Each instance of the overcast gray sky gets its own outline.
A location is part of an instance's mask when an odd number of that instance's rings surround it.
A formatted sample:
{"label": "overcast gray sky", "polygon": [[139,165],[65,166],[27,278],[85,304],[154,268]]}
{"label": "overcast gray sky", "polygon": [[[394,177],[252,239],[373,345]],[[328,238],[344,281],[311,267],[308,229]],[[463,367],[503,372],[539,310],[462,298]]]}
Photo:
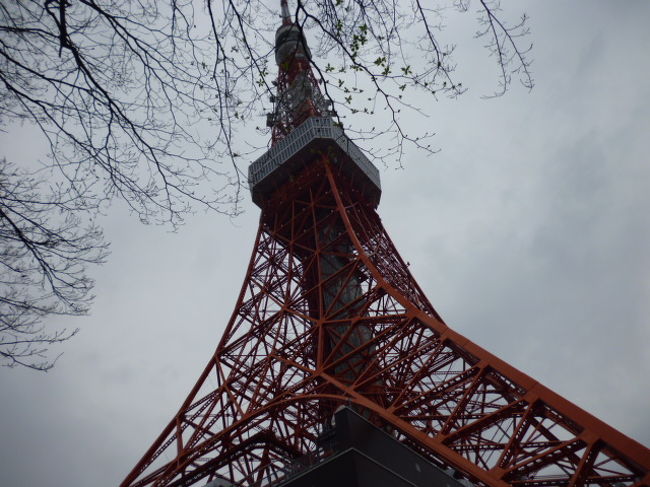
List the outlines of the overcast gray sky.
{"label": "overcast gray sky", "polygon": [[[405,169],[382,168],[383,199],[379,209],[386,227],[427,296],[451,327],[618,429],[645,444],[650,444],[650,169],[648,158],[650,134],[650,2],[561,1],[503,2],[503,9],[524,8],[531,16],[535,85],[531,93],[517,86],[502,99],[481,100],[494,89],[497,74],[483,52],[467,50],[459,38],[458,73],[469,90],[460,100],[429,103],[424,107],[440,153],[428,158],[414,149],[405,156]],[[232,222],[218,215],[197,215],[177,234],[141,225],[116,203],[105,219],[106,235],[113,243],[109,263],[94,271],[97,298],[90,318],[51,321],[52,325],[82,328],[80,335],[56,349],[65,353],[48,375],[20,369],[0,369],[2,407],[0,417],[0,483],[4,486],[103,487],[116,486],[151,444],[183,400],[214,349],[235,302],[246,269],[257,225],[258,210],[247,200],[245,214]],[[466,36],[468,26],[448,26]]]}

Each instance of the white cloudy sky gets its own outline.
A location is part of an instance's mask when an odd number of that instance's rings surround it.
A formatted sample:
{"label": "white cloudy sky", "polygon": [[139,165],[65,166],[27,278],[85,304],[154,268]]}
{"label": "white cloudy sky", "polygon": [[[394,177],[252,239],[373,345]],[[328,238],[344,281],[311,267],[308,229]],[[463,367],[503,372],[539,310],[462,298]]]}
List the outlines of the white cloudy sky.
{"label": "white cloudy sky", "polygon": [[[530,14],[536,87],[531,93],[517,87],[502,99],[481,100],[494,89],[495,75],[489,60],[459,44],[459,74],[470,91],[458,101],[443,100],[425,105],[441,153],[429,158],[414,150],[406,154],[404,170],[382,169],[384,195],[379,210],[385,225],[405,260],[434,305],[451,327],[645,445],[650,444],[650,169],[648,157],[650,136],[650,1],[563,1],[503,2],[504,9],[523,8]],[[232,222],[217,215],[197,215],[178,234],[140,225],[116,203],[105,219],[106,232],[113,245],[109,262],[95,272],[97,297],[91,317],[71,321],[53,320],[51,325],[81,327],[81,334],[57,349],[65,353],[49,374],[1,368],[0,482],[3,486],[106,487],[117,485],[162,429],[186,395],[213,350],[232,309],[244,275],[257,224],[258,209],[246,201],[246,213]],[[448,26],[465,36],[467,27]]]}

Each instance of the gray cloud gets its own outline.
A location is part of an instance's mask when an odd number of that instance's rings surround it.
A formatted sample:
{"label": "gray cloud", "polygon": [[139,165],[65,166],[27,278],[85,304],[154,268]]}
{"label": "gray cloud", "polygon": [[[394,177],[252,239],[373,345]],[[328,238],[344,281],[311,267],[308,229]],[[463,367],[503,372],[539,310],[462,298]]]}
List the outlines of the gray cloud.
{"label": "gray cloud", "polygon": [[[537,2],[525,7],[532,16],[536,87],[530,95],[517,87],[503,99],[481,100],[479,95],[492,92],[494,78],[485,72],[485,56],[465,43],[459,43],[459,73],[470,90],[460,101],[443,100],[426,108],[442,152],[430,159],[417,152],[408,153],[405,171],[383,170],[384,197],[379,209],[389,233],[434,305],[450,325],[485,348],[637,440],[650,445],[650,395],[647,378],[650,374],[650,263],[648,135],[650,131],[650,36],[645,25],[650,9],[647,2],[627,2],[625,8],[613,2]],[[212,352],[236,299],[247,265],[257,223],[257,209],[249,204],[245,215],[233,223],[213,215],[195,217],[177,234],[140,226],[117,204],[106,218],[107,235],[113,242],[110,262],[96,271],[97,299],[90,319],[52,320],[51,326],[82,327],[80,336],[58,348],[65,353],[52,373],[41,375],[19,370],[0,370],[2,390],[0,479],[6,487],[116,485],[153,441],[191,388]]]}

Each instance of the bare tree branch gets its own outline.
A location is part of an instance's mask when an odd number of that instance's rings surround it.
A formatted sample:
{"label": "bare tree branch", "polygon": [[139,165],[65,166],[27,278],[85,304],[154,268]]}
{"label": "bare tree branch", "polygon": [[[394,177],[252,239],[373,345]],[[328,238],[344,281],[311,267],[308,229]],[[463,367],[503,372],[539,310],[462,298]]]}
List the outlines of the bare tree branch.
{"label": "bare tree branch", "polygon": [[[84,315],[90,305],[92,282],[86,275],[87,266],[104,262],[107,248],[100,230],[91,222],[115,198],[121,198],[143,222],[167,224],[175,229],[189,213],[203,209],[229,215],[239,214],[243,184],[241,157],[264,147],[237,138],[237,128],[270,112],[275,89],[274,34],[279,24],[279,3],[270,6],[266,0],[104,0],[18,0],[0,3],[0,131],[20,122],[35,128],[47,145],[49,153],[19,169],[3,158],[0,168],[0,363],[46,370],[54,363],[47,359],[47,346],[65,340],[77,332],[47,332],[41,321],[51,315]],[[444,20],[449,13],[461,15],[471,11],[471,0],[458,0],[440,5],[421,0],[296,0],[292,6],[293,21],[314,40],[313,72],[338,121],[357,141],[372,141],[371,154],[388,164],[400,163],[408,145],[430,152],[433,132],[407,133],[402,114],[421,110],[416,96],[457,97],[466,90],[455,74],[454,43],[445,40]],[[528,31],[526,15],[512,25],[505,21],[498,0],[477,0],[478,37],[500,68],[495,96],[503,95],[516,75],[526,88],[533,88],[528,45],[521,44]],[[368,119],[386,110],[388,117]]]}

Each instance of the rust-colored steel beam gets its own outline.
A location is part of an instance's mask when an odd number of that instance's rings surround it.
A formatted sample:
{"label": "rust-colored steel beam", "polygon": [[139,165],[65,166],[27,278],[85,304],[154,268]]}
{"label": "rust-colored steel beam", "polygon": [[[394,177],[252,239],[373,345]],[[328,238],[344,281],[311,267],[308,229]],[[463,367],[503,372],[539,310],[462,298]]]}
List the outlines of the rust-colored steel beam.
{"label": "rust-colored steel beam", "polygon": [[237,486],[268,485],[286,476],[299,458],[317,451],[319,434],[330,424],[334,411],[341,405],[350,405],[438,465],[451,468],[479,486],[573,486],[650,487],[650,451],[450,329],[434,310],[397,252],[372,205],[360,198],[338,167],[323,154],[265,203],[247,274],[234,311],[216,351],[176,415],[123,483],[122,487],[202,485],[212,479],[224,479]]}

